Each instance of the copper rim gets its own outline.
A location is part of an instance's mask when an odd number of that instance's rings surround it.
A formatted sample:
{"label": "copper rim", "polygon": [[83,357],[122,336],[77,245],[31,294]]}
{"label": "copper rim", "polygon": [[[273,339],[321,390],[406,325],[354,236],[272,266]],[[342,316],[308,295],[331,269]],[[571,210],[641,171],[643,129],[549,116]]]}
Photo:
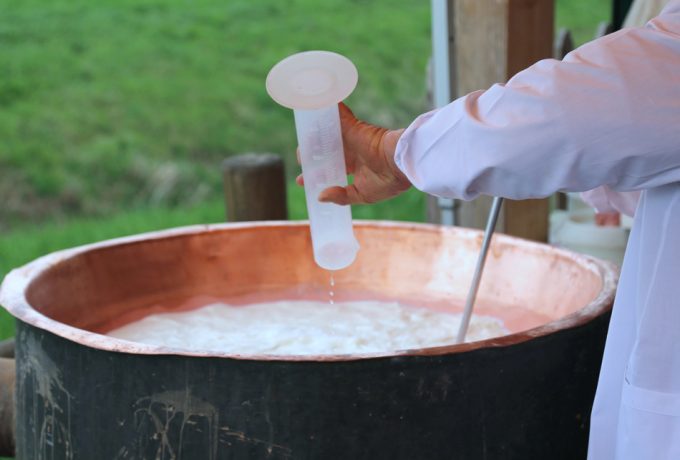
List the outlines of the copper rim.
{"label": "copper rim", "polygon": [[[297,229],[309,227],[306,222],[287,222],[271,221],[190,226],[114,239],[51,253],[12,271],[7,275],[0,287],[0,304],[16,318],[28,324],[89,347],[108,351],[150,355],[177,355],[203,357],[215,357],[264,361],[347,361],[400,356],[415,356],[438,355],[467,352],[483,348],[504,347],[517,344],[563,330],[581,326],[610,310],[613,303],[619,270],[611,263],[546,245],[499,234],[494,237],[499,242],[528,250],[549,252],[574,263],[599,277],[601,284],[598,294],[585,306],[563,317],[524,331],[492,339],[462,344],[411,350],[403,350],[391,353],[307,356],[254,355],[191,351],[131,342],[77,328],[50,318],[33,308],[27,299],[27,292],[32,282],[51,268],[63,262],[88,252],[104,248],[172,238],[242,229],[262,228]],[[470,229],[424,224],[378,221],[355,221],[355,228],[399,229],[416,231],[429,234],[456,234],[471,238],[481,238],[481,232]]]}

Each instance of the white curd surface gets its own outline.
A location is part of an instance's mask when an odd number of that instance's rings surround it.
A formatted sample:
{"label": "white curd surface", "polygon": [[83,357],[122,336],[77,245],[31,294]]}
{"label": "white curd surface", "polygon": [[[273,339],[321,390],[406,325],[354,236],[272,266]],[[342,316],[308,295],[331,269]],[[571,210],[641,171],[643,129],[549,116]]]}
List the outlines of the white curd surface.
{"label": "white curd surface", "polygon": [[[109,332],[109,336],[131,341],[194,351],[208,351],[238,354],[299,355],[318,355],[368,353],[387,353],[402,350],[454,344],[461,315],[402,305],[395,302],[370,301],[330,303],[315,301],[277,301],[239,306],[213,304],[193,310],[174,313],[154,314]],[[503,335],[508,333],[500,319],[486,316],[473,316],[466,341],[474,341]]]}

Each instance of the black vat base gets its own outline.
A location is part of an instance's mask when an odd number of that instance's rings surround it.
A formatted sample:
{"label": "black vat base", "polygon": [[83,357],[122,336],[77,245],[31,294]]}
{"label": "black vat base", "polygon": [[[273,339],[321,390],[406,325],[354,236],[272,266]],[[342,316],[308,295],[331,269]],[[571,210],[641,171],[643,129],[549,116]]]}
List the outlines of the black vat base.
{"label": "black vat base", "polygon": [[608,313],[584,325],[516,345],[438,356],[410,356],[338,362],[266,362],[168,355],[148,356],[95,350],[18,321],[17,330],[17,459],[150,459],[167,460],[280,459],[413,459],[574,460],[586,457],[589,415],[595,390],[609,317]]}

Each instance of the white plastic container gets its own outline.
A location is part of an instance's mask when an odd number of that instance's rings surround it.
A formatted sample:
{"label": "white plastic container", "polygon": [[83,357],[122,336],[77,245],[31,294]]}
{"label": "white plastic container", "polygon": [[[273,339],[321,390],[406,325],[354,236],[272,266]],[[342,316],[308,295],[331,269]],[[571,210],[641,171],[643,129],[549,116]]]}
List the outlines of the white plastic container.
{"label": "white plastic container", "polygon": [[594,210],[586,208],[579,208],[573,211],[554,211],[550,217],[550,224],[551,228],[549,242],[554,245],[614,262],[620,266],[623,260],[630,230],[620,226],[596,226]]}
{"label": "white plastic container", "polygon": [[348,59],[338,54],[324,51],[309,51],[290,56],[274,66],[268,74],[266,84],[268,93],[277,103],[294,110],[294,115],[302,168],[305,184],[306,203],[310,222],[311,235],[315,261],[321,267],[328,270],[338,270],[349,266],[356,257],[359,247],[353,232],[350,207],[318,202],[318,197],[322,190],[334,186],[347,186],[347,178],[338,107],[338,103],[344,99],[353,91],[358,79],[356,68]]}

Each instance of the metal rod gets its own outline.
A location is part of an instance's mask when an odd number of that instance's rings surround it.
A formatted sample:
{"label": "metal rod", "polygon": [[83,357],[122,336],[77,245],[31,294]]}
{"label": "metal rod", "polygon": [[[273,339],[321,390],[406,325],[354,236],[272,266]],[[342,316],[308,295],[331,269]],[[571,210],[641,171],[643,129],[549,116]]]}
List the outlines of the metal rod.
{"label": "metal rod", "polygon": [[480,284],[481,279],[490,243],[499,215],[502,206],[503,198],[499,197],[494,197],[490,212],[488,217],[481,249],[478,257],[476,266],[472,281],[467,297],[463,315],[456,339],[456,343],[462,343],[465,339],[469,325]]}

